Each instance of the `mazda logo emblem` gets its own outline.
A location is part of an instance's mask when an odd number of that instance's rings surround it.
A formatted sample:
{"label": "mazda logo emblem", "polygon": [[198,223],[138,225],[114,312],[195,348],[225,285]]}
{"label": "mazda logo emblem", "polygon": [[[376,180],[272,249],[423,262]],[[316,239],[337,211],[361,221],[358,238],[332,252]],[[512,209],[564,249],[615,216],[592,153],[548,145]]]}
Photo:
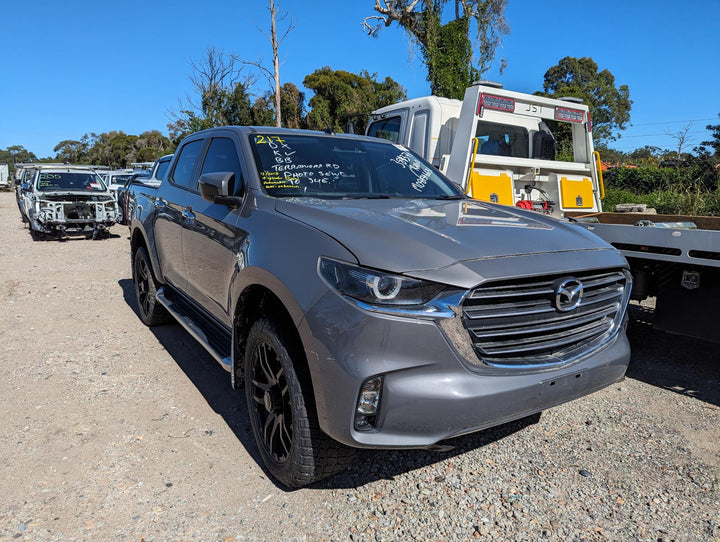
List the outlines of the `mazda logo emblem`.
{"label": "mazda logo emblem", "polygon": [[583,286],[580,280],[573,278],[568,278],[560,281],[555,287],[554,306],[558,311],[565,312],[570,311],[578,307],[581,302],[583,291]]}

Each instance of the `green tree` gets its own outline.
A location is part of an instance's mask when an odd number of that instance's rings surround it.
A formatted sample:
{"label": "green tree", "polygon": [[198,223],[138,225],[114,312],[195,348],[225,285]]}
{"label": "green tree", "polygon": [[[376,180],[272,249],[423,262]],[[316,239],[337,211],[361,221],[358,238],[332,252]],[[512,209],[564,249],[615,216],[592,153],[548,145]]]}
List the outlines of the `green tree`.
{"label": "green tree", "polygon": [[122,131],[111,131],[108,135],[110,161],[109,165],[114,168],[126,168],[132,163],[137,161],[137,151],[135,144],[139,138],[135,135],[130,135],[126,134]]}
{"label": "green tree", "polygon": [[[701,145],[710,147],[714,149],[714,154],[716,157],[720,157],[720,124],[715,125],[707,125],[706,129],[712,132],[712,139],[707,141],[702,141]],[[720,117],[720,114],[717,115]]]}
{"label": "green tree", "polygon": [[285,127],[296,129],[306,127],[306,122],[304,109],[305,97],[304,93],[299,90],[293,83],[285,83],[281,89],[281,117]]}
{"label": "green tree", "polygon": [[356,74],[340,70],[335,71],[328,67],[324,67],[305,77],[303,85],[315,92],[309,103],[311,109],[307,117],[307,123],[309,128],[323,130],[329,127],[334,131],[340,132],[347,121],[354,121],[357,133],[364,132],[367,117],[372,110],[406,99],[405,89],[389,77],[380,82],[375,80],[376,74],[370,74],[366,71]]}
{"label": "green tree", "polygon": [[628,157],[630,162],[636,165],[657,165],[662,155],[662,151],[659,147],[646,145],[644,147],[633,150]]}
{"label": "green tree", "polygon": [[11,166],[10,169],[14,169],[14,165],[18,163],[34,162],[38,160],[37,156],[33,153],[24,148],[24,146],[17,145],[13,145],[4,150],[0,149],[0,162],[7,163]]}
{"label": "green tree", "polygon": [[134,145],[136,149],[136,159],[140,162],[153,161],[162,156],[171,153],[174,147],[169,139],[156,130],[152,130],[141,133]]}
{"label": "green tree", "polygon": [[56,154],[55,159],[60,162],[75,164],[83,164],[87,163],[88,157],[88,146],[87,141],[67,140],[63,140],[55,146],[53,150]]}
{"label": "green tree", "polygon": [[571,96],[580,98],[589,106],[592,117],[594,139],[603,142],[616,139],[615,133],[624,129],[629,121],[632,102],[629,98],[629,89],[627,85],[616,87],[614,75],[608,70],[598,71],[598,64],[591,58],[564,57],[557,65],[552,67],[545,73],[543,90],[540,94],[551,97],[564,97]]}
{"label": "green tree", "polygon": [[38,161],[37,156],[23,147],[18,145],[10,146],[6,150],[0,149],[0,163],[7,163],[9,167],[9,173],[11,177],[14,175],[15,169],[15,164],[33,162]]}
{"label": "green tree", "polygon": [[[510,32],[504,18],[504,11],[508,0],[452,0],[454,17],[447,21],[448,0],[376,0],[374,10],[380,14],[364,18],[363,26],[369,35],[376,36],[383,25],[387,27],[396,21],[409,35],[411,40],[418,45],[427,70],[432,94],[452,98],[462,99],[465,89],[489,69],[501,40],[501,36]],[[473,57],[473,46],[479,49],[479,57]],[[471,38],[474,26],[475,36]],[[503,59],[501,69],[505,66]]]}
{"label": "green tree", "polygon": [[273,103],[273,96],[269,93],[264,96],[257,97],[253,103],[251,112],[252,120],[252,124],[258,126],[276,126],[276,120]]}

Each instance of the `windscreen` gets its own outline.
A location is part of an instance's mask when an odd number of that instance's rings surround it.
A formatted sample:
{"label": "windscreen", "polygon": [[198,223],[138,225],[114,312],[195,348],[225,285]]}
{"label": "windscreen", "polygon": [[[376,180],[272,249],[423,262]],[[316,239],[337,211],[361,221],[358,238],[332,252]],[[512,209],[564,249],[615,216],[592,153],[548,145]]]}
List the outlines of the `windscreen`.
{"label": "windscreen", "polygon": [[90,172],[40,172],[38,176],[37,185],[37,189],[41,191],[56,191],[60,190],[77,191],[106,191],[105,185],[97,174]]}
{"label": "windscreen", "polygon": [[463,197],[460,191],[443,177],[432,167],[411,151],[399,145],[361,140],[339,136],[307,135],[284,135],[255,134],[250,137],[260,179],[264,188],[269,195],[278,197],[355,198],[458,198]]}

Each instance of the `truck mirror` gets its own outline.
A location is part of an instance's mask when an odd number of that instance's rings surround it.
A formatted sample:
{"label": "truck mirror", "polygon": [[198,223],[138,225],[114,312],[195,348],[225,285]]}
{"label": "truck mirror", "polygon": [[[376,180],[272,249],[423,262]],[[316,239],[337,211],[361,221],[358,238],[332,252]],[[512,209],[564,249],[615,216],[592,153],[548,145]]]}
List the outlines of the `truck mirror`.
{"label": "truck mirror", "polygon": [[[202,198],[207,201],[224,205],[234,208],[238,208],[241,204],[242,198],[234,195],[235,181],[235,172],[215,172],[201,175],[199,182],[199,186]],[[237,187],[241,190],[237,192],[242,192],[242,187]]]}

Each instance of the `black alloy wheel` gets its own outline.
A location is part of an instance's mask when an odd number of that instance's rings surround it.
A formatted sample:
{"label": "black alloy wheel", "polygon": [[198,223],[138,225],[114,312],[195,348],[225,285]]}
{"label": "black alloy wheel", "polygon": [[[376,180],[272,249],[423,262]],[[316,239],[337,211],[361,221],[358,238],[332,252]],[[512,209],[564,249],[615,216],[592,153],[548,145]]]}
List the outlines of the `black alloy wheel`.
{"label": "black alloy wheel", "polygon": [[144,247],[139,247],[136,252],[133,261],[133,279],[135,284],[136,296],[141,320],[148,326],[164,323],[170,320],[170,316],[166,309],[156,301],[156,297],[157,287],[155,281],[146,251]]}
{"label": "black alloy wheel", "polygon": [[278,327],[273,321],[262,318],[253,324],[245,341],[244,364],[245,395],[252,429],[262,460],[270,474],[282,484],[288,487],[301,487],[332,475],[348,466],[354,456],[354,450],[335,441],[320,430],[310,381],[302,351],[287,328]]}
{"label": "black alloy wheel", "polygon": [[283,367],[273,346],[267,342],[261,342],[254,348],[252,366],[254,370],[251,378],[252,396],[255,406],[255,412],[261,428],[262,443],[275,462],[280,463],[285,462],[290,454],[293,438],[293,420],[290,402],[290,392]]}

